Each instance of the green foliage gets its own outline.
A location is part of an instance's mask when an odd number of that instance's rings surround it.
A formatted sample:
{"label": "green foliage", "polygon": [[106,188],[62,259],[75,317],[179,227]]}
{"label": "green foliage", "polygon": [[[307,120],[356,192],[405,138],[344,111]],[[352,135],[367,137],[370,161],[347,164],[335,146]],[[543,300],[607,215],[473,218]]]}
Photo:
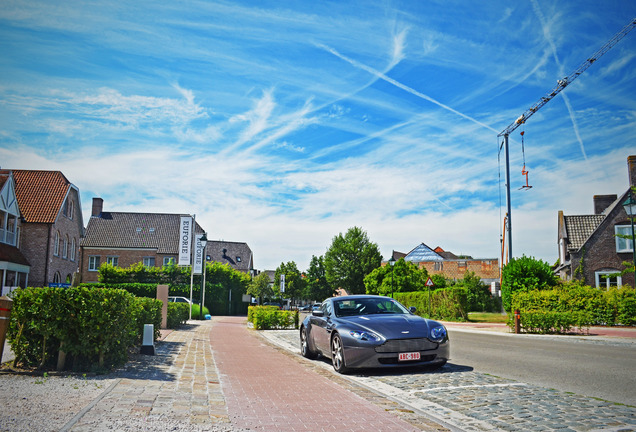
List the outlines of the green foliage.
{"label": "green foliage", "polygon": [[167,328],[171,329],[175,329],[186,323],[189,319],[190,307],[187,303],[183,303],[169,302],[167,306],[168,306],[167,322]]}
{"label": "green foliage", "polygon": [[316,301],[321,301],[333,295],[335,292],[327,281],[323,255],[318,257],[312,255],[309,267],[306,273],[306,286],[304,298],[310,299]]}
{"label": "green foliage", "polygon": [[134,304],[135,321],[137,322],[137,343],[141,342],[143,337],[144,327],[145,324],[153,324],[154,328],[154,340],[159,339],[162,320],[162,301],[155,299],[143,297],[136,297]]}
{"label": "green foliage", "polygon": [[463,279],[457,282],[456,286],[464,287],[467,291],[467,307],[469,312],[494,312],[500,310],[500,305],[498,299],[492,297],[489,289],[474,272],[466,272]]}
{"label": "green foliage", "polygon": [[253,278],[249,285],[246,293],[256,298],[260,301],[264,298],[271,298],[274,296],[274,292],[272,288],[268,274],[263,272]]}
{"label": "green foliage", "polygon": [[333,238],[332,243],[325,254],[324,263],[326,280],[334,291],[341,288],[352,294],[365,294],[365,287],[364,280],[365,276],[381,265],[382,257],[379,251],[378,245],[370,241],[365,231],[358,227],[354,227],[349,229],[345,235],[339,234]]}
{"label": "green foliage", "polygon": [[514,258],[502,269],[502,284],[501,288],[503,305],[506,311],[511,311],[511,302],[513,293],[520,291],[528,291],[549,289],[557,285],[558,280],[557,276],[553,273],[548,263],[525,255],[520,258]]}
{"label": "green foliage", "polygon": [[430,293],[430,312],[429,309],[429,293],[420,291],[407,293],[397,293],[394,297],[403,304],[408,307],[416,307],[418,315],[434,319],[450,321],[465,321],[468,319],[467,308],[467,292],[465,288],[461,287],[452,287],[448,288],[435,290]]}
{"label": "green foliage", "polygon": [[392,266],[388,264],[375,269],[364,278],[365,285],[367,294],[389,295],[393,292],[406,292],[423,291],[427,289],[426,282],[429,276],[428,271],[424,268],[419,269],[416,264],[406,261],[402,258]]}
{"label": "green foliage", "polygon": [[67,355],[67,362],[71,360],[73,369],[80,370],[98,369],[103,370],[126,362],[128,349],[138,338],[138,328],[137,317],[146,316],[142,311],[145,303],[137,304],[134,296],[126,291],[110,289],[91,289],[79,287],[66,289],[58,288],[35,288],[19,289],[15,291],[8,339],[16,356],[15,364],[31,367],[48,368],[55,365],[58,351],[63,350]]}
{"label": "green foliage", "polygon": [[248,321],[251,322],[256,330],[282,329],[293,328],[298,328],[299,319],[299,315],[298,311],[293,311],[281,310],[274,306],[250,306],[248,309]]}
{"label": "green foliage", "polygon": [[[295,262],[293,261],[286,263],[281,263],[275,272],[274,283],[274,290],[276,297],[281,298],[283,297],[292,299],[300,298],[304,292],[306,284],[299,271]],[[285,277],[285,293],[280,293],[281,277],[284,273]]]}
{"label": "green foliage", "polygon": [[[524,331],[545,333],[552,332],[568,332],[572,327],[584,328],[593,325],[634,325],[636,321],[636,292],[630,287],[615,288],[605,291],[582,285],[579,281],[565,283],[551,290],[531,291],[521,291],[514,294],[511,305],[513,311],[518,309],[521,313],[521,321]],[[509,325],[514,325],[511,314]]]}

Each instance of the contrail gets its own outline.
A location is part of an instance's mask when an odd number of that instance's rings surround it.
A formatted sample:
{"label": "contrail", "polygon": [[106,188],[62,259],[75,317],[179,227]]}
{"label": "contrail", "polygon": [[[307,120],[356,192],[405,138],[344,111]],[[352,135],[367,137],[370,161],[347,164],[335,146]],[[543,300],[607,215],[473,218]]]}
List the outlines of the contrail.
{"label": "contrail", "polygon": [[[551,48],[554,59],[559,69],[560,74],[563,75],[564,71],[563,67],[559,60],[556,47],[550,35],[549,29],[546,23],[545,17],[539,7],[537,0],[532,0],[533,9],[538,18],[541,23],[544,36]],[[559,93],[563,99],[569,114],[574,130],[575,134],[580,146],[581,151],[585,160],[587,161],[587,157],[582,139],[579,133],[579,130],[574,111],[568,98],[564,92]]]}
{"label": "contrail", "polygon": [[491,127],[475,119],[452,108],[432,98],[393,79],[378,71],[359,62],[349,58],[341,54],[336,50],[321,44],[317,45],[322,48],[357,68],[364,70],[381,79],[409,93],[434,104],[472,122],[493,132],[498,133],[498,131]]}

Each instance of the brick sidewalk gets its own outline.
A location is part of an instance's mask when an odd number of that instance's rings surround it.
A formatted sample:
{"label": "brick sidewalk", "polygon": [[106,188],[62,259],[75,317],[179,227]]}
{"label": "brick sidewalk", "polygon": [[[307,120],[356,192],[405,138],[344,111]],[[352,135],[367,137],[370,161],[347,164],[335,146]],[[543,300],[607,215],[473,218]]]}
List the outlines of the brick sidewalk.
{"label": "brick sidewalk", "polygon": [[374,404],[343,388],[327,378],[312,371],[267,344],[247,327],[245,317],[218,317],[210,330],[210,340],[219,373],[231,423],[235,427],[266,431],[405,431],[420,430]]}

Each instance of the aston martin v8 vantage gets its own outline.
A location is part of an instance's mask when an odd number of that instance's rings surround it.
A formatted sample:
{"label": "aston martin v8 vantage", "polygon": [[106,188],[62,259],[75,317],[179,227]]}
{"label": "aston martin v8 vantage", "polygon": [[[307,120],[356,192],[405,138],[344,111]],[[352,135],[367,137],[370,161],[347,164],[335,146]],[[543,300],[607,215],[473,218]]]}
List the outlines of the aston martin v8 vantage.
{"label": "aston martin v8 vantage", "polygon": [[355,295],[330,298],[324,301],[319,310],[315,310],[303,320],[300,330],[300,341],[301,353],[304,357],[312,359],[320,355],[331,359],[334,369],[341,374],[352,368],[366,368],[412,366],[430,366],[434,368],[443,366],[449,358],[450,346],[446,329],[441,323],[414,315],[414,308],[409,309],[390,297],[366,295]]}

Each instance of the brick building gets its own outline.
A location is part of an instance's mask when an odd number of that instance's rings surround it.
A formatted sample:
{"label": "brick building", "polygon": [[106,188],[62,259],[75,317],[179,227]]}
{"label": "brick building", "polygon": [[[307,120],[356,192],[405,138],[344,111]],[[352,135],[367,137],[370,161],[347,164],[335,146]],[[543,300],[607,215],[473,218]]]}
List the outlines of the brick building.
{"label": "brick building", "polygon": [[44,286],[54,283],[71,283],[78,269],[79,257],[79,244],[84,232],[79,191],[60,171],[22,170],[0,170],[1,175],[11,174],[15,185],[15,194],[20,214],[20,230],[16,233],[17,247],[30,265],[28,280],[28,286]]}
{"label": "brick building", "polygon": [[[558,211],[558,240],[559,264],[555,271],[564,280],[580,280],[588,285],[606,289],[612,286],[620,286],[624,285],[635,286],[634,273],[619,274],[625,267],[623,262],[633,262],[633,240],[617,237],[616,233],[631,236],[631,223],[622,204],[626,201],[630,193],[629,189],[620,195],[597,195],[593,197],[594,214],[582,215],[565,215],[563,211]],[[636,156],[631,155],[627,160],[630,187],[636,186]]]}
{"label": "brick building", "polygon": [[499,262],[497,258],[487,258],[483,259],[473,258],[469,256],[458,256],[439,247],[432,249],[425,244],[421,243],[408,253],[405,253],[393,251],[392,257],[396,260],[402,258],[413,263],[418,264],[419,268],[425,268],[431,276],[439,274],[443,275],[447,278],[456,280],[463,279],[467,272],[474,272],[484,283],[489,285],[493,282],[499,282],[500,278],[500,273]]}

